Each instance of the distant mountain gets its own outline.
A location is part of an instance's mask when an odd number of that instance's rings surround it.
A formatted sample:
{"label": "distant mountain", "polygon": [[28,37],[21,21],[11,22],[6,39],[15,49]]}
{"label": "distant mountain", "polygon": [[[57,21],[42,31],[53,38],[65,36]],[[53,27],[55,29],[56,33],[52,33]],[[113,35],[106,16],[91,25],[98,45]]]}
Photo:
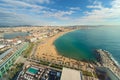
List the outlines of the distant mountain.
{"label": "distant mountain", "polygon": [[18,26],[10,25],[0,25],[0,27],[5,27],[3,28],[7,27],[5,28],[10,27],[20,27],[24,26],[31,27],[33,25],[16,25]]}

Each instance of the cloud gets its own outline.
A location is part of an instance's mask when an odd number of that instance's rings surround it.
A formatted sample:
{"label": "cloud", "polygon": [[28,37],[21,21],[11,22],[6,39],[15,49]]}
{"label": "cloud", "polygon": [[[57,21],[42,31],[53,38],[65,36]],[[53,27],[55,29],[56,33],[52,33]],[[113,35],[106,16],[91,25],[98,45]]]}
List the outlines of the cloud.
{"label": "cloud", "polygon": [[2,2],[0,4],[1,8],[0,6],[0,16],[1,14],[0,24],[15,25],[23,24],[24,25],[28,24],[32,25],[37,24],[41,24],[39,25],[44,24],[45,26],[45,22],[47,24],[52,24],[56,21],[49,21],[48,19],[52,18],[52,19],[54,18],[58,20],[68,20],[69,18],[68,16],[73,14],[75,9],[74,7],[74,10],[70,10],[66,11],[54,9],[53,8],[45,7],[46,6],[36,4],[35,2],[38,2],[42,4],[44,3],[48,3],[46,4],[50,3],[49,0],[34,0],[32,3],[32,0],[31,1],[27,0],[1,0]]}
{"label": "cloud", "polygon": [[44,16],[48,17],[52,17],[63,20],[68,20],[70,18],[68,16],[74,13],[75,12],[71,10],[69,11],[59,11],[61,10],[54,12],[46,12],[45,11]]}
{"label": "cloud", "polygon": [[111,6],[113,7],[110,8],[102,6],[103,5],[99,2],[97,2],[97,0],[94,2],[93,1],[93,5],[88,5],[87,8],[91,8],[93,10],[89,11],[86,11],[84,12],[85,16],[83,16],[78,19],[75,20],[78,22],[80,22],[94,24],[105,24],[106,22],[108,22],[106,23],[111,22],[120,18],[120,1],[119,0],[115,0],[111,2]]}
{"label": "cloud", "polygon": [[21,1],[13,0],[15,1],[11,0],[2,0],[4,3],[12,6],[16,6],[19,7],[17,6],[24,7],[31,7],[31,4],[26,3]]}
{"label": "cloud", "polygon": [[49,0],[17,0],[20,1],[33,4],[39,3],[40,4],[48,4],[52,2]]}
{"label": "cloud", "polygon": [[[8,7],[15,8],[35,8],[42,9],[46,7],[44,7],[39,5],[28,3],[23,1],[11,0],[2,0],[0,1],[5,2],[0,4],[2,7],[5,7],[5,5],[8,9]],[[7,5],[8,6],[6,6],[6,5]]]}
{"label": "cloud", "polygon": [[44,3],[45,3],[49,4],[50,2],[50,0],[35,0],[35,1],[43,4]]}
{"label": "cloud", "polygon": [[80,10],[80,7],[70,7],[70,10]]}
{"label": "cloud", "polygon": [[0,0],[0,24],[15,24],[13,25],[22,24],[41,24],[39,25],[44,24],[55,24],[59,23],[64,24],[98,24],[109,23],[109,21],[112,25],[111,21],[119,23],[118,21],[120,20],[120,1],[118,0],[113,0],[110,5],[111,5],[111,7],[107,7],[103,6],[102,2],[101,2],[97,0],[91,1],[93,0],[89,0],[90,4],[92,3],[92,5],[82,6],[87,9],[83,10],[82,9],[84,8],[76,7],[70,7],[70,6],[65,9],[51,8],[48,5],[52,6],[52,4],[51,4],[53,0]]}
{"label": "cloud", "polygon": [[[50,24],[50,22],[46,21],[45,21],[41,18],[43,20],[41,20],[36,17],[40,17],[38,16],[32,16],[24,14],[13,13],[11,12],[2,11],[2,13],[0,10],[0,18],[1,16],[0,21],[0,26],[1,24],[4,25],[8,25],[12,26],[21,25],[45,25]],[[48,24],[46,24],[46,23],[47,23]]]}
{"label": "cloud", "polygon": [[[68,19],[68,17],[66,17],[70,15],[75,12],[73,11],[79,9],[78,7],[74,7],[74,9],[72,6],[71,10],[67,11],[65,11],[54,9],[47,7],[36,4],[37,3],[42,3],[40,4],[46,3],[50,3],[50,0],[33,0],[35,1],[31,0],[32,1],[26,0],[3,0],[1,1],[5,3],[0,3],[1,8],[0,9],[1,10],[10,11],[11,13],[11,11],[16,13],[19,12],[19,13],[26,14],[27,11],[28,14],[27,15],[31,14],[35,14],[35,16],[44,16],[45,18],[49,17],[47,18],[52,17],[53,17],[57,19]],[[7,4],[7,8],[6,6]]]}
{"label": "cloud", "polygon": [[95,2],[97,1],[93,2],[93,5],[88,5],[87,8],[92,8],[95,9],[93,8],[98,9],[104,8],[103,7],[101,2]]}

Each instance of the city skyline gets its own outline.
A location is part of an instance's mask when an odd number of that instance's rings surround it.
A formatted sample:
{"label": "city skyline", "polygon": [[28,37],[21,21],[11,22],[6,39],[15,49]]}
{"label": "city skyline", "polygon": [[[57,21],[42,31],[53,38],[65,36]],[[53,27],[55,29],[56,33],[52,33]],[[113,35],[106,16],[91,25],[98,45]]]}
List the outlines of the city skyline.
{"label": "city skyline", "polygon": [[55,25],[120,25],[120,4],[119,0],[33,0],[1,0],[0,3],[0,25],[13,25],[11,26],[18,25]]}

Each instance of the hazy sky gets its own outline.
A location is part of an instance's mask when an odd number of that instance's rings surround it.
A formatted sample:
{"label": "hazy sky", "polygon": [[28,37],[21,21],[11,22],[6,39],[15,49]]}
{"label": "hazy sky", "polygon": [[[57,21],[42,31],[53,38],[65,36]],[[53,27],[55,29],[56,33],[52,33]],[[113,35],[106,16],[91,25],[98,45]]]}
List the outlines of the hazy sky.
{"label": "hazy sky", "polygon": [[116,25],[114,24],[120,25],[120,0],[0,0],[0,25],[90,25],[88,24],[97,25],[109,24]]}

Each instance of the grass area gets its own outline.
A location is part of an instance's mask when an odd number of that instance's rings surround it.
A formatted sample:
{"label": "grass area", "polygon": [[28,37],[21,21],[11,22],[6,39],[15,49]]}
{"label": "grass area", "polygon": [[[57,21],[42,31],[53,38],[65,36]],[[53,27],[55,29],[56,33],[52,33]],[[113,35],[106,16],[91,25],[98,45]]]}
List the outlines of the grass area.
{"label": "grass area", "polygon": [[61,65],[55,64],[51,64],[50,68],[51,67],[59,69],[62,69],[64,67]]}
{"label": "grass area", "polygon": [[59,69],[62,69],[64,67],[61,65],[51,63],[53,64],[50,64],[50,62],[40,60],[39,64],[45,65],[48,66]]}
{"label": "grass area", "polygon": [[19,71],[20,72],[22,70],[22,66],[25,64],[22,63],[18,63],[20,64],[14,64],[12,68],[8,70],[8,75],[7,75],[9,79],[9,80],[13,80],[13,77],[14,79],[17,75]]}
{"label": "grass area", "polygon": [[23,52],[23,56],[26,58],[29,57],[30,54],[35,44],[34,43],[30,43],[27,49]]}
{"label": "grass area", "polygon": [[87,71],[83,71],[82,69],[82,73],[83,75],[93,77],[92,73]]}
{"label": "grass area", "polygon": [[38,63],[44,65],[49,66],[50,63],[45,61],[41,61]]}
{"label": "grass area", "polygon": [[97,74],[94,72],[93,74],[95,78],[98,78]]}

